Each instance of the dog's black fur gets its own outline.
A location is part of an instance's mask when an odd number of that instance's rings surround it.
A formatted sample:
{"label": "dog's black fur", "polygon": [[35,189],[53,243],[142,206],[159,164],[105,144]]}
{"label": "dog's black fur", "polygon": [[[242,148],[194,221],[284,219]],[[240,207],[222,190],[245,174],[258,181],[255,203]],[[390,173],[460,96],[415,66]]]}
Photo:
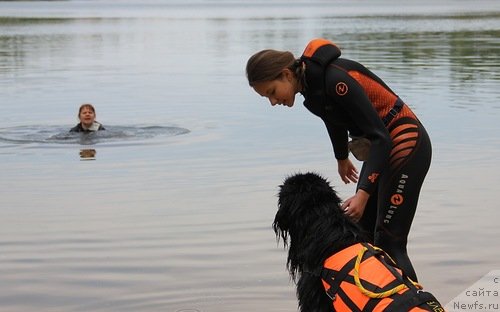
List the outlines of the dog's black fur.
{"label": "dog's black fur", "polygon": [[361,235],[362,231],[359,226],[346,217],[341,209],[341,200],[325,179],[314,173],[298,174],[288,177],[280,187],[277,213],[273,224],[273,228],[278,239],[282,239],[285,247],[289,248],[287,263],[287,268],[292,278],[297,284],[297,294],[300,311],[306,312],[333,312],[332,301],[326,294],[318,272],[322,267],[325,260],[335,253],[349,246],[367,240]]}
{"label": "dog's black fur", "polygon": [[[334,254],[354,244],[367,242],[360,227],[346,216],[341,208],[341,201],[326,179],[315,173],[308,173],[304,174],[296,174],[287,178],[280,187],[278,209],[273,225],[278,241],[282,239],[285,247],[289,248],[287,263],[287,268],[292,278],[297,284],[297,295],[301,312],[329,312],[334,311],[332,299],[327,295],[321,280],[321,272],[325,260]],[[403,302],[410,309],[416,305],[428,311],[444,311],[432,294],[421,290],[414,292],[414,297]]]}

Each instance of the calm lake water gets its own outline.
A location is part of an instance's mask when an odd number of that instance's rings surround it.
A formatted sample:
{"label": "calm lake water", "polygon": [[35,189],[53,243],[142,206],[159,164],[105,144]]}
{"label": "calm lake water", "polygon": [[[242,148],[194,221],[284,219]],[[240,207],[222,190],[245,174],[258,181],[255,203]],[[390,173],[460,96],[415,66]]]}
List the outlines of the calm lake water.
{"label": "calm lake water", "polygon": [[[202,1],[122,1],[94,1],[0,2],[0,311],[171,311],[175,312],[250,311],[296,311],[295,289],[285,270],[286,252],[277,244],[271,226],[276,209],[276,192],[285,177],[297,171],[318,171],[330,180],[344,199],[352,194],[355,186],[342,184],[336,173],[336,165],[323,123],[303,108],[299,97],[294,108],[272,107],[248,87],[243,70],[249,56],[262,48],[289,50],[299,55],[311,37],[327,37],[343,48],[343,56],[359,60],[377,73],[413,108],[427,128],[433,142],[433,163],[423,188],[409,243],[410,254],[422,283],[445,304],[488,272],[500,269],[500,215],[496,196],[500,190],[500,1],[413,1],[402,5],[397,0],[375,1]],[[95,104],[98,119],[110,132],[86,139],[65,132],[77,123],[78,105],[88,102]],[[81,150],[95,150],[94,158],[81,158]]]}

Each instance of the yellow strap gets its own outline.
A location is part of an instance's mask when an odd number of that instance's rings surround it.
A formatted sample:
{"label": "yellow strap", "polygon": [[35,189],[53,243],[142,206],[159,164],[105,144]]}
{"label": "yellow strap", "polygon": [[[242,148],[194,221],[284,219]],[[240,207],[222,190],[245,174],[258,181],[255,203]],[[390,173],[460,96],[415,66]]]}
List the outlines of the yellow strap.
{"label": "yellow strap", "polygon": [[[384,298],[389,297],[396,293],[397,293],[403,289],[408,288],[405,284],[401,284],[389,290],[382,292],[378,293],[370,291],[364,288],[361,283],[359,275],[360,275],[360,264],[364,254],[369,248],[363,247],[358,254],[355,264],[354,269],[354,280],[356,285],[363,294],[371,298]],[[423,289],[417,282],[413,282],[410,278],[410,282],[414,285],[419,289]],[[373,246],[374,249],[378,251],[383,251],[379,248]],[[392,262],[392,259],[386,254],[389,258]]]}

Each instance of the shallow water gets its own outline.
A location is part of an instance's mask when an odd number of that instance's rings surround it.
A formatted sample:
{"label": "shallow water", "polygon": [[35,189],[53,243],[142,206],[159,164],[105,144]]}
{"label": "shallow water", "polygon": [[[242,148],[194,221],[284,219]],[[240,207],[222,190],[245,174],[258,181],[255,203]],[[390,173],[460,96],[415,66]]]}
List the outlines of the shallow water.
{"label": "shallow water", "polygon": [[[414,109],[432,137],[434,153],[432,166],[424,185],[409,244],[410,254],[422,283],[445,304],[489,271],[499,269],[497,187],[499,179],[500,131],[500,2],[483,0],[475,2],[429,1],[401,5],[396,0],[372,3],[330,1],[294,2],[276,0],[245,3],[238,1],[114,1],[0,2],[0,82],[1,90],[0,141],[0,311],[295,311],[294,289],[285,271],[285,253],[276,243],[271,227],[276,205],[277,187],[287,175],[299,171],[318,171],[330,179],[344,199],[353,192],[353,185],[341,185],[324,126],[301,106],[299,97],[293,110],[271,106],[248,88],[243,71],[248,56],[263,48],[289,49],[298,55],[311,37],[328,37],[339,44],[345,56],[362,61],[381,76]],[[89,102],[96,106],[98,120],[110,131],[97,137],[71,136],[65,132],[75,124],[78,105]],[[93,161],[82,161],[81,150],[94,150]]]}

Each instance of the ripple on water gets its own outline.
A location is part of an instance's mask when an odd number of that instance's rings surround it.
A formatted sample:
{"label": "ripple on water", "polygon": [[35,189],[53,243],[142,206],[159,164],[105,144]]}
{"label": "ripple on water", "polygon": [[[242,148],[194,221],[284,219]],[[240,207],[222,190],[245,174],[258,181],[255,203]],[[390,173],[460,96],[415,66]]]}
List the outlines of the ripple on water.
{"label": "ripple on water", "polygon": [[70,127],[52,126],[16,126],[18,127],[0,128],[0,142],[14,144],[28,144],[32,143],[45,144],[69,144],[92,145],[100,143],[110,143],[128,141],[142,141],[154,138],[162,138],[182,135],[191,132],[188,129],[175,126],[106,126],[106,130],[88,133],[73,133],[69,132]]}

